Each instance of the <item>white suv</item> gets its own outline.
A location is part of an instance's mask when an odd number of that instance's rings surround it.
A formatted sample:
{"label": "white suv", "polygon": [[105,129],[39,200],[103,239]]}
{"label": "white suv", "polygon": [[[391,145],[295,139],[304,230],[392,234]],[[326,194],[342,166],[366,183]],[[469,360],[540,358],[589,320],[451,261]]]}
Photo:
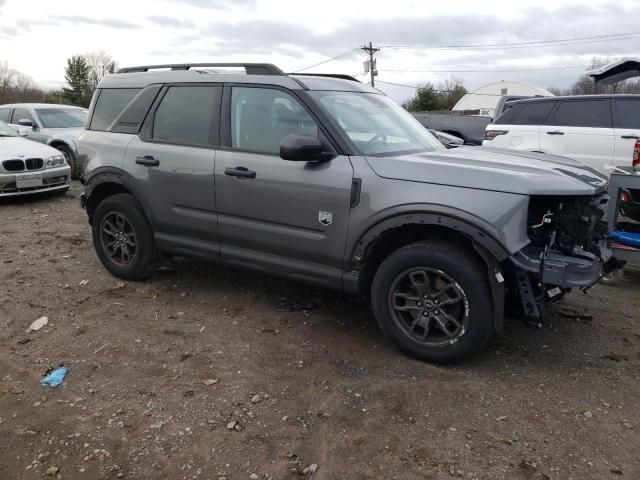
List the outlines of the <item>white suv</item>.
{"label": "white suv", "polygon": [[604,173],[611,174],[611,166],[630,167],[635,143],[640,136],[640,95],[590,95],[531,99],[514,102],[513,106],[494,122],[486,127],[483,146],[505,148],[546,153],[568,157],[582,162]]}

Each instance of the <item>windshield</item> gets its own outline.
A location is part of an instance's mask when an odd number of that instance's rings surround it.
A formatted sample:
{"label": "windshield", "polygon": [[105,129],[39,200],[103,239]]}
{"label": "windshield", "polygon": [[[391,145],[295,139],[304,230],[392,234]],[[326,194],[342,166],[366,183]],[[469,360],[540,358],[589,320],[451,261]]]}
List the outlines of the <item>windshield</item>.
{"label": "windshield", "polygon": [[402,154],[437,151],[445,150],[444,146],[432,135],[408,112],[387,97],[379,94],[348,92],[316,91],[311,93],[319,102],[351,140],[362,154],[370,156],[392,156]]}
{"label": "windshield", "polygon": [[17,132],[4,122],[0,121],[0,137],[13,137],[18,136]]}
{"label": "windshield", "polygon": [[40,109],[36,110],[39,117],[44,128],[81,128],[85,126],[88,111],[80,109],[60,108],[61,109],[50,108],[46,109]]}

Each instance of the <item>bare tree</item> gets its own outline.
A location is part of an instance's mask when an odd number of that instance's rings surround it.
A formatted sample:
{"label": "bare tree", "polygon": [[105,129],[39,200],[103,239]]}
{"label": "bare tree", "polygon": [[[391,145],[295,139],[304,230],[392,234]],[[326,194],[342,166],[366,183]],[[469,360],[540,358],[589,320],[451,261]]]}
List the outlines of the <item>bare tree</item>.
{"label": "bare tree", "polygon": [[0,61],[0,104],[19,102],[35,102],[42,101],[46,95],[44,91],[34,82],[32,78],[20,72],[10,68],[6,61]]}
{"label": "bare tree", "polygon": [[111,55],[101,49],[97,51],[93,51],[83,55],[87,64],[89,67],[89,88],[91,92],[93,92],[102,78],[106,75],[114,72],[117,66],[117,63]]}

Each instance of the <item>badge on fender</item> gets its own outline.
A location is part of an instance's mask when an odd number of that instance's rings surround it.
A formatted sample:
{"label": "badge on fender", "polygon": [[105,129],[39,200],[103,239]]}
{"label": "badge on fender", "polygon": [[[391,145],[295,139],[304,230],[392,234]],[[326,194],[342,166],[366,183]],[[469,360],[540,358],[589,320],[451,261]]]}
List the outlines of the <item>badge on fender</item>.
{"label": "badge on fender", "polygon": [[327,212],[319,211],[318,221],[324,226],[328,226],[333,223],[332,222],[333,218],[332,212]]}

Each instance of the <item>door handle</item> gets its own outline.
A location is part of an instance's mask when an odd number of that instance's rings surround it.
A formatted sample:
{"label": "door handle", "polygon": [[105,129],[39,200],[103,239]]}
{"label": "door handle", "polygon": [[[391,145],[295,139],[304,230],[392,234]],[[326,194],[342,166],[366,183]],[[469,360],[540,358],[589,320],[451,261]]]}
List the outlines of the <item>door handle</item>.
{"label": "door handle", "polygon": [[153,166],[159,166],[159,160],[154,158],[153,156],[146,155],[144,156],[140,156],[136,157],[135,163],[138,164],[150,167]]}
{"label": "door handle", "polygon": [[555,130],[557,131],[551,131],[545,132],[549,135],[564,135],[564,132]]}
{"label": "door handle", "polygon": [[627,134],[629,135],[622,135],[621,138],[624,139],[639,139],[640,137],[640,136],[631,134]]}
{"label": "door handle", "polygon": [[233,176],[237,177],[246,178],[252,178],[250,179],[256,178],[256,172],[248,170],[246,167],[236,167],[232,168],[228,167],[225,170],[225,175]]}

